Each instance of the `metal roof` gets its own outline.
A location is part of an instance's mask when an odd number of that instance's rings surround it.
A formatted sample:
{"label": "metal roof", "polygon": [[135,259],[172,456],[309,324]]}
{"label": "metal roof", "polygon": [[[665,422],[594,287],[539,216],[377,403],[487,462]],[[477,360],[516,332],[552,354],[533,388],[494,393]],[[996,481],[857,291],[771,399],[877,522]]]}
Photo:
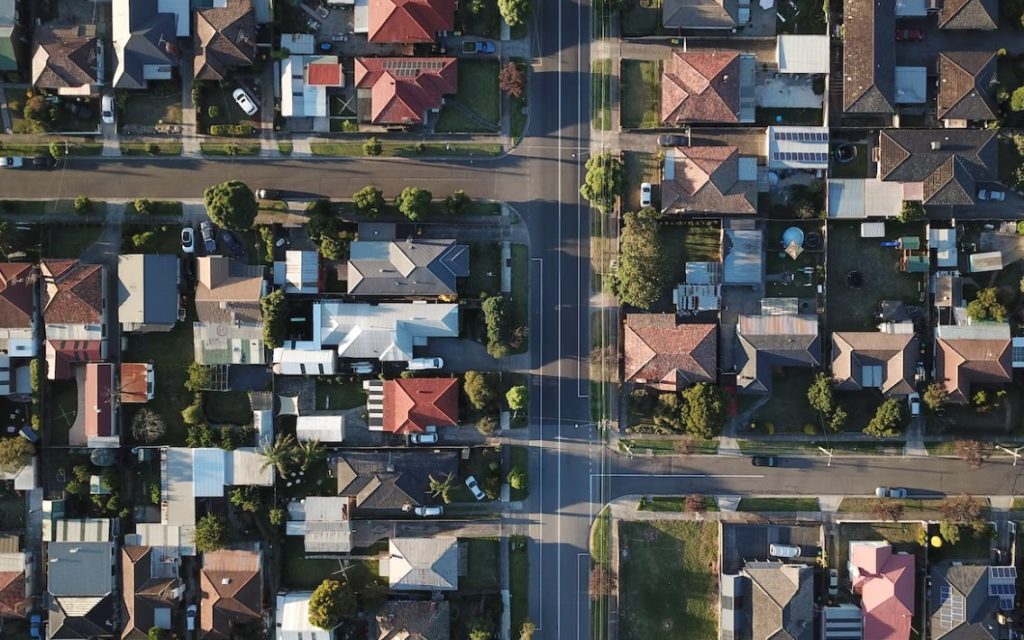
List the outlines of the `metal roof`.
{"label": "metal roof", "polygon": [[110,542],[51,542],[47,548],[47,591],[54,596],[103,596],[110,593],[113,587],[114,545]]}
{"label": "metal roof", "polygon": [[828,218],[861,219],[869,217],[893,217],[899,214],[903,200],[903,184],[895,182],[884,182],[874,178],[870,179],[829,179],[828,184]]}
{"label": "metal roof", "polygon": [[345,418],[341,415],[317,415],[315,416],[299,416],[296,421],[296,436],[299,441],[343,442],[345,433]]}
{"label": "metal roof", "polygon": [[195,448],[193,452],[193,497],[223,497],[225,482],[225,451],[218,448]]}
{"label": "metal roof", "polygon": [[829,35],[809,35],[781,34],[777,36],[776,49],[776,57],[780,73],[819,74],[829,74]]}
{"label": "metal roof", "polygon": [[333,632],[319,628],[309,622],[309,602],[312,592],[303,591],[301,592],[289,592],[277,595],[276,620],[276,640],[332,640]]}

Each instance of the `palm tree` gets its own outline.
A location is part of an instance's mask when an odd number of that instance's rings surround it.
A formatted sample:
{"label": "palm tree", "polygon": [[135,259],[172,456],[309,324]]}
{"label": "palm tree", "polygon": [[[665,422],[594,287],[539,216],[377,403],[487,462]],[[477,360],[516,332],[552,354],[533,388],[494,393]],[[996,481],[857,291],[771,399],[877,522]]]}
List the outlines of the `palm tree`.
{"label": "palm tree", "polygon": [[314,464],[319,462],[325,459],[326,455],[324,447],[320,441],[316,440],[310,440],[298,443],[294,452],[296,458],[300,463],[300,468],[304,471]]}
{"label": "palm tree", "polygon": [[287,477],[291,465],[296,462],[297,444],[294,436],[287,434],[278,438],[271,444],[264,448],[263,453],[265,459],[261,467],[261,471],[270,466],[275,467],[281,479]]}
{"label": "palm tree", "polygon": [[428,476],[429,480],[429,488],[428,493],[435,498],[439,498],[443,503],[448,504],[451,500],[450,494],[454,487],[454,477],[452,473],[448,473],[438,481],[432,474]]}

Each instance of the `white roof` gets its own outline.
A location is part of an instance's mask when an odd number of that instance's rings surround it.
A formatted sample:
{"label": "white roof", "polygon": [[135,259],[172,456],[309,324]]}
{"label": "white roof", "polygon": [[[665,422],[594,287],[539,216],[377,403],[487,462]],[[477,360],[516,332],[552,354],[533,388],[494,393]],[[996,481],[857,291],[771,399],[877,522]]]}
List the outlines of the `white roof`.
{"label": "white roof", "polygon": [[299,416],[296,421],[296,438],[301,441],[340,442],[344,440],[344,429],[345,423],[344,416],[338,415],[317,415],[315,416]]}
{"label": "white roof", "polygon": [[301,55],[306,54],[311,55],[315,53],[315,37],[311,34],[282,34],[280,44],[282,50],[287,49],[292,55]]}
{"label": "white roof", "polygon": [[823,74],[829,73],[829,35],[809,35],[779,34],[777,38],[776,56],[780,73]]}
{"label": "white roof", "polygon": [[315,626],[309,622],[309,602],[312,592],[290,592],[277,595],[276,620],[276,640],[329,640],[333,639],[333,633]]}
{"label": "white roof", "polygon": [[965,325],[936,325],[936,336],[945,340],[1010,340],[1011,336],[1010,328],[1007,323],[985,322],[984,323]]}
{"label": "white roof", "polygon": [[355,0],[354,13],[354,24],[353,31],[358,34],[368,33],[368,25],[369,21],[368,14],[368,4],[369,0]]}
{"label": "white roof", "polygon": [[1003,260],[1001,251],[990,251],[992,252],[977,253],[971,254],[968,259],[970,272],[1000,271],[1003,267]]}
{"label": "white roof", "polygon": [[380,304],[327,302],[314,305],[314,330],[317,334],[318,346],[336,346],[340,357],[372,359],[383,361],[409,361],[413,356],[413,346],[426,346],[428,338],[445,337],[458,337],[458,305],[445,303],[390,303]]}
{"label": "white roof", "polygon": [[172,447],[165,450],[166,460],[166,466],[162,480],[164,507],[162,517],[163,524],[190,526],[196,523],[195,501],[193,493],[192,481],[193,477],[193,450],[188,448]]}
{"label": "white roof", "polygon": [[273,418],[273,412],[270,410],[257,410],[253,412],[254,416],[253,424],[257,432],[257,444],[261,447],[269,446],[272,442],[274,437]]}
{"label": "white roof", "polygon": [[305,522],[342,522],[349,520],[348,513],[349,497],[335,496],[308,496],[305,500],[304,506]]}
{"label": "white roof", "polygon": [[284,262],[275,262],[274,269],[274,284],[283,286],[286,293],[305,294],[314,294],[318,292],[319,268],[319,254],[314,251],[296,251],[288,250]]}
{"label": "white roof", "polygon": [[334,375],[336,371],[336,358],[334,350],[329,349],[323,350],[289,349],[278,347],[273,350],[273,373],[287,375]]}
{"label": "white roof", "polygon": [[193,452],[193,497],[223,497],[225,482],[225,451],[218,448],[195,448]]}
{"label": "white roof", "polygon": [[135,527],[135,534],[138,546],[147,546],[163,548],[165,554],[169,554],[177,548],[179,555],[194,556],[196,552],[194,541],[194,527],[188,526],[167,525],[158,523],[137,523]]}
{"label": "white roof", "polygon": [[921,104],[927,102],[927,67],[904,67],[896,66],[895,71],[895,103],[900,104]]}
{"label": "white roof", "polygon": [[6,552],[0,553],[0,572],[20,572],[25,570],[30,561],[30,553],[26,550],[14,552]]}
{"label": "white roof", "polygon": [[956,243],[956,234],[954,229],[946,228],[929,228],[929,249],[936,249],[937,265],[939,268],[948,267],[956,267],[958,264],[958,259]]}
{"label": "white roof", "polygon": [[828,218],[859,219],[870,217],[893,217],[899,214],[903,200],[903,192],[901,182],[887,182],[872,178],[873,179],[829,179],[828,184]]}
{"label": "white roof", "polygon": [[268,487],[273,486],[275,477],[273,465],[266,465],[266,458],[263,454],[261,449],[250,447],[242,447],[230,452],[224,452],[225,466],[225,473],[224,484],[228,486],[263,486]]}
{"label": "white roof", "polygon": [[14,489],[20,491],[27,491],[36,488],[36,459],[34,456],[26,465],[15,471],[9,472],[6,471],[0,472],[0,479],[7,481],[14,480]]}
{"label": "white roof", "polygon": [[293,55],[282,61],[281,70],[281,114],[285,117],[328,117],[327,94],[326,87],[319,85],[313,85],[306,82],[306,65],[319,59],[315,56],[305,56]]}
{"label": "white roof", "polygon": [[767,131],[769,168],[814,169],[827,169],[830,155],[829,142],[829,132],[827,127],[768,127]]}

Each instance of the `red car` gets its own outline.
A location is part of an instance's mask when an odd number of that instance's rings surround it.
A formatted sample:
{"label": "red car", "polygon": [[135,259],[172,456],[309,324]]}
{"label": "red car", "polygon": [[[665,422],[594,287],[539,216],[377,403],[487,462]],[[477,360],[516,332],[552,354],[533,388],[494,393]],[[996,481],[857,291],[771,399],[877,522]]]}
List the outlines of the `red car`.
{"label": "red car", "polygon": [[921,30],[913,29],[896,29],[896,41],[921,41],[924,39],[924,35]]}

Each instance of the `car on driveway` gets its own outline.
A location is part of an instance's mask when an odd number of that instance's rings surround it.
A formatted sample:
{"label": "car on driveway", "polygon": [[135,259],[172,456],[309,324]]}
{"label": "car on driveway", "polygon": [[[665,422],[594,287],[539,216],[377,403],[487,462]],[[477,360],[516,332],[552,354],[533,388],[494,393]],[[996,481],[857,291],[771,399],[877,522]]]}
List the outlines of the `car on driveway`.
{"label": "car on driveway", "polygon": [[0,168],[19,168],[23,166],[24,161],[22,157],[14,156],[8,156],[4,157],[0,157]]}
{"label": "car on driveway", "polygon": [[42,627],[42,618],[40,614],[33,614],[30,619],[30,638],[33,640],[40,640],[43,638]]}
{"label": "car on driveway", "polygon": [[839,580],[838,569],[829,569],[828,595],[834,597],[838,595]]}
{"label": "car on driveway", "polygon": [[921,399],[918,392],[911,392],[907,397],[911,417],[919,417],[921,413]]}
{"label": "car on driveway", "polygon": [[186,613],[186,627],[187,631],[194,632],[196,628],[196,622],[198,610],[197,605],[193,604],[188,606]]}
{"label": "car on driveway", "polygon": [[801,554],[801,550],[799,546],[787,544],[772,543],[769,547],[769,555],[774,557],[785,558],[798,558]]}
{"label": "car on driveway", "polygon": [[188,226],[181,229],[181,241],[182,251],[187,254],[193,254],[195,251],[195,238],[194,229],[190,226]]}
{"label": "car on driveway", "polygon": [[415,515],[422,517],[435,517],[443,515],[443,506],[419,506],[414,508]]}
{"label": "car on driveway", "polygon": [[114,99],[112,95],[104,95],[101,100],[101,119],[104,124],[115,124],[115,110]]}
{"label": "car on driveway", "polygon": [[658,142],[659,146],[669,147],[678,146],[686,146],[686,136],[673,134],[663,134],[658,137]]}
{"label": "car on driveway", "polygon": [[32,159],[31,163],[33,167],[41,169],[55,169],[59,161],[51,155],[41,155],[33,158]]}
{"label": "car on driveway", "polygon": [[778,458],[774,456],[755,456],[751,458],[751,462],[753,466],[757,466],[774,467],[778,466]]}
{"label": "car on driveway", "polygon": [[906,488],[893,487],[893,488],[882,486],[880,486],[875,488],[875,496],[881,498],[907,498],[908,493]]}
{"label": "car on driveway", "polygon": [[496,52],[496,48],[494,43],[490,41],[468,41],[463,43],[463,53],[488,54],[492,54]]}
{"label": "car on driveway", "polygon": [[641,207],[647,207],[651,206],[652,200],[652,187],[651,183],[645,182],[640,185],[640,203]]}
{"label": "car on driveway", "polygon": [[435,432],[430,433],[414,433],[409,436],[409,443],[416,445],[424,445],[435,444],[439,442],[439,435]]}
{"label": "car on driveway", "polygon": [[921,30],[915,29],[896,29],[896,41],[922,41],[924,38],[924,34]]}
{"label": "car on driveway", "polygon": [[216,252],[215,229],[211,221],[205,220],[200,223],[200,229],[204,244],[204,248],[207,254],[212,254]]}
{"label": "car on driveway", "polygon": [[220,239],[231,253],[233,257],[238,258],[244,257],[245,253],[245,249],[233,235],[232,233],[226,230],[223,230],[220,235]]}
{"label": "car on driveway", "polygon": [[245,90],[241,88],[236,88],[232,94],[232,97],[245,114],[251,116],[257,113],[258,108],[253,100]]}
{"label": "car on driveway", "polygon": [[485,498],[485,494],[478,484],[474,476],[470,475],[465,479],[465,483],[476,500],[482,500]]}
{"label": "car on driveway", "polygon": [[442,358],[438,357],[434,357],[430,358],[414,358],[408,361],[408,370],[426,370],[439,369],[444,366],[444,362]]}
{"label": "car on driveway", "polygon": [[982,201],[1004,201],[1006,196],[1004,191],[981,189],[977,195],[978,199]]}

